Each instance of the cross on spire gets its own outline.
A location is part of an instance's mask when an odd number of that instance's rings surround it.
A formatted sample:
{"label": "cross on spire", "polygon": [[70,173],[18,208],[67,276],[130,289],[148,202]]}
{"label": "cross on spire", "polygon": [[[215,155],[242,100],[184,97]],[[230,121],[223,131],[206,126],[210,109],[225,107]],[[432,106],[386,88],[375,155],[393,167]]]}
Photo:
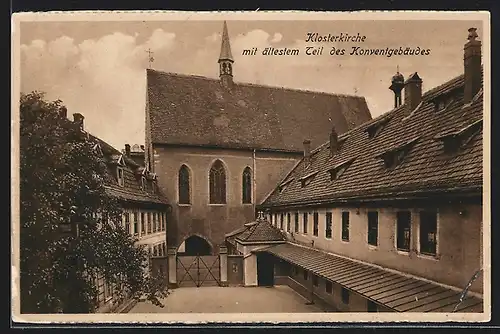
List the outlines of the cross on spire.
{"label": "cross on spire", "polygon": [[152,66],[153,61],[154,63],[154,59],[153,55],[154,53],[149,47],[148,50],[145,51],[148,53],[148,56],[149,68],[153,67]]}

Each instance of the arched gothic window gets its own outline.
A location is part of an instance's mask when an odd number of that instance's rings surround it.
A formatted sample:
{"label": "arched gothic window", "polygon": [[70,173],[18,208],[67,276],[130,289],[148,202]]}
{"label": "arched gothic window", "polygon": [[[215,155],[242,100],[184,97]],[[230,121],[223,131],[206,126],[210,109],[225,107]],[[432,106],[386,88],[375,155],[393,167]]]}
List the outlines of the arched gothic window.
{"label": "arched gothic window", "polygon": [[242,201],[245,205],[252,202],[252,180],[251,171],[249,167],[246,167],[243,172],[242,179]]}
{"label": "arched gothic window", "polygon": [[182,165],[179,171],[178,180],[179,202],[181,204],[190,204],[190,173],[188,168],[186,165]]}
{"label": "arched gothic window", "polygon": [[213,164],[210,170],[209,178],[210,196],[210,204],[226,204],[226,179],[225,170],[223,164],[220,160],[216,160]]}

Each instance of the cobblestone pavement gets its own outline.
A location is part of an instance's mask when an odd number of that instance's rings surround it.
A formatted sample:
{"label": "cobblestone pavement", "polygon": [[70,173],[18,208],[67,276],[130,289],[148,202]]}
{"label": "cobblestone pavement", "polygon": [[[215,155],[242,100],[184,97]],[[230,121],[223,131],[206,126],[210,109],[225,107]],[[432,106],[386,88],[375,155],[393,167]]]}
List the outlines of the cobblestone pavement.
{"label": "cobblestone pavement", "polygon": [[164,308],[158,307],[148,302],[140,302],[133,307],[129,313],[274,313],[323,312],[317,305],[306,305],[307,300],[287,286],[276,286],[271,288],[261,287],[188,287],[173,289],[168,297],[163,300]]}

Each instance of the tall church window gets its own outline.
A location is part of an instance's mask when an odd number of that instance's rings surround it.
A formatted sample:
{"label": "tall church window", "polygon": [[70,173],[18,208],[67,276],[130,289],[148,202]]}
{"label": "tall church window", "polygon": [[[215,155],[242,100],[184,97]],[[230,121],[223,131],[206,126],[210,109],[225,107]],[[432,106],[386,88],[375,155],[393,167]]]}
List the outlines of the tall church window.
{"label": "tall church window", "polygon": [[249,167],[246,167],[243,172],[242,183],[242,201],[244,204],[248,204],[252,202],[252,180],[251,171]]}
{"label": "tall church window", "polygon": [[226,178],[224,166],[220,160],[216,160],[213,164],[210,170],[209,178],[210,196],[210,204],[226,204]]}
{"label": "tall church window", "polygon": [[190,173],[188,168],[186,165],[182,165],[182,166],[179,171],[178,180],[179,202],[181,204],[190,204]]}

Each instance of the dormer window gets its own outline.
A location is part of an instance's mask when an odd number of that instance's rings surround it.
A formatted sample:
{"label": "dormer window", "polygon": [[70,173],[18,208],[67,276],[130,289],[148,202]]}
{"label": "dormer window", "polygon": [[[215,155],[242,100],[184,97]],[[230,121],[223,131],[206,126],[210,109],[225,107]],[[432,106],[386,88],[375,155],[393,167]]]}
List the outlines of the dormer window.
{"label": "dormer window", "polygon": [[343,138],[339,138],[337,142],[335,147],[332,150],[332,143],[328,144],[327,149],[329,149],[330,153],[329,157],[327,158],[331,158],[337,154],[342,148],[344,144],[348,138],[348,136],[344,136]]}
{"label": "dormer window", "polygon": [[390,119],[391,118],[387,117],[386,118],[378,120],[377,122],[373,123],[367,127],[365,131],[368,133],[369,138],[373,138],[377,136],[389,121]]}
{"label": "dormer window", "polygon": [[355,159],[356,158],[352,158],[348,160],[338,164],[334,167],[328,171],[330,175],[330,180],[333,181],[339,179],[340,177],[347,169],[352,163]]}
{"label": "dormer window", "polygon": [[411,149],[416,143],[420,137],[417,137],[403,144],[393,148],[381,154],[379,157],[383,159],[386,168],[392,168],[402,163],[404,159],[407,155]]}
{"label": "dormer window", "polygon": [[450,106],[453,101],[453,98],[450,96],[442,96],[437,98],[433,101],[434,107],[435,112],[441,112],[445,110]]}
{"label": "dormer window", "polygon": [[452,154],[458,152],[462,148],[472,141],[482,128],[482,118],[461,129],[457,131],[450,132],[442,134],[438,134],[435,138],[437,140],[441,140],[443,143],[444,152],[448,154]]}
{"label": "dormer window", "polygon": [[102,157],[103,155],[103,153],[100,145],[98,143],[93,146],[93,151],[98,155],[96,156]]}
{"label": "dormer window", "polygon": [[284,182],[278,186],[278,189],[280,193],[282,193],[294,179],[290,179],[290,180]]}
{"label": "dormer window", "polygon": [[299,180],[301,183],[301,187],[303,188],[310,184],[314,179],[314,178],[318,172],[317,171],[312,173],[311,173],[299,179]]}
{"label": "dormer window", "polygon": [[124,181],[124,173],[123,168],[119,167],[117,169],[117,173],[118,185],[122,187],[123,187],[125,182]]}

